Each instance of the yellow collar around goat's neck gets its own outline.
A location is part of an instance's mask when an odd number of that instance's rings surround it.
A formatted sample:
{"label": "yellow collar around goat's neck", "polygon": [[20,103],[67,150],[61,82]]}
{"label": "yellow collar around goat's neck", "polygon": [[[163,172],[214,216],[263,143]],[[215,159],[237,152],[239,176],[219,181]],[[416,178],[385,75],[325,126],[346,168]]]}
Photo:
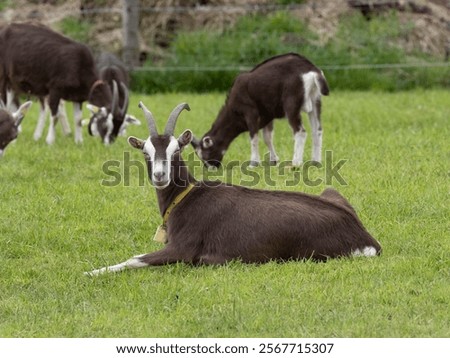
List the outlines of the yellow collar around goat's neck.
{"label": "yellow collar around goat's neck", "polygon": [[169,218],[171,211],[186,197],[195,186],[194,184],[190,183],[189,184],[181,193],[177,195],[173,201],[168,207],[165,212],[163,216],[163,226],[165,227]]}

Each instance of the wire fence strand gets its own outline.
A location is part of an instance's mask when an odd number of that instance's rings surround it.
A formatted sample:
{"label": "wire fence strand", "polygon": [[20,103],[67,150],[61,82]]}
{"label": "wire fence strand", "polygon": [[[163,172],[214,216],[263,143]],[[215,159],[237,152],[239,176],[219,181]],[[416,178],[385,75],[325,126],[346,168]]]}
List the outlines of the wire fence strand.
{"label": "wire fence strand", "polygon": [[[219,71],[230,72],[242,72],[251,70],[254,66],[247,66],[232,65],[228,66],[147,66],[135,68],[134,71],[139,72],[215,72]],[[435,63],[402,63],[380,64],[362,64],[340,65],[319,65],[317,66],[323,70],[333,71],[348,70],[380,69],[390,69],[413,68],[421,68],[428,67],[426,68],[439,67],[450,67],[450,62],[437,62]]]}

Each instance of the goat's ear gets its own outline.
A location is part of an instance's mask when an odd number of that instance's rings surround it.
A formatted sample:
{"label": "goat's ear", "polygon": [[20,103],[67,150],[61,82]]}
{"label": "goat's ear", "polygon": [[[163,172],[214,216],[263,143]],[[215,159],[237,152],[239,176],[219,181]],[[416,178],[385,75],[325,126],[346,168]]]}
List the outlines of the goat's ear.
{"label": "goat's ear", "polygon": [[93,114],[95,114],[99,112],[100,108],[96,106],[89,103],[86,106],[87,109]]}
{"label": "goat's ear", "polygon": [[202,143],[204,148],[206,149],[212,147],[213,145],[214,144],[212,139],[210,138],[212,137],[207,136],[203,138]]}
{"label": "goat's ear", "polygon": [[191,131],[192,130],[187,129],[178,137],[178,141],[180,148],[182,148],[187,145],[192,141],[193,135]]}
{"label": "goat's ear", "polygon": [[32,103],[31,101],[26,101],[28,102],[23,103],[15,113],[13,113],[13,118],[14,116],[16,126],[19,126],[21,122],[25,116],[26,113],[30,107]]}
{"label": "goat's ear", "polygon": [[124,122],[131,125],[141,125],[141,122],[135,117],[131,115],[127,114],[125,117]]}
{"label": "goat's ear", "polygon": [[128,143],[133,147],[137,149],[142,150],[144,146],[144,141],[133,136],[130,136],[128,139]]}

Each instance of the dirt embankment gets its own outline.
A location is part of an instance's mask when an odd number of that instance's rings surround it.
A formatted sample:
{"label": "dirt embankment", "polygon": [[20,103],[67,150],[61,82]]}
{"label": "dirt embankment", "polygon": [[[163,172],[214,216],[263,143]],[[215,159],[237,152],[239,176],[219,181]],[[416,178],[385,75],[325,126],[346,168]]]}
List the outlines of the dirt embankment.
{"label": "dirt embankment", "polygon": [[[381,1],[355,0],[307,0],[305,4],[290,10],[295,16],[307,22],[310,28],[319,35],[319,41],[324,43],[333,37],[342,18],[347,14],[360,11],[369,21],[374,16],[391,11],[395,11],[401,23],[410,26],[412,30],[403,38],[399,39],[397,44],[409,52],[415,49],[442,58],[448,58],[450,50],[450,2],[446,0],[385,0]],[[223,30],[236,22],[240,16],[256,11],[266,13],[274,10],[273,1],[263,0],[141,0],[140,31],[141,49],[155,57],[164,56],[164,52],[176,31],[203,28]],[[121,0],[82,0],[69,2],[60,0],[15,0],[13,7],[4,9],[0,14],[0,26],[13,21],[38,21],[57,29],[60,22],[69,17],[79,18],[89,22],[90,26],[88,44],[95,48],[105,49],[117,53],[121,53],[122,43],[121,14]],[[117,12],[81,13],[80,9],[91,10],[98,7],[109,9],[117,9]],[[220,7],[212,9],[213,5]]]}

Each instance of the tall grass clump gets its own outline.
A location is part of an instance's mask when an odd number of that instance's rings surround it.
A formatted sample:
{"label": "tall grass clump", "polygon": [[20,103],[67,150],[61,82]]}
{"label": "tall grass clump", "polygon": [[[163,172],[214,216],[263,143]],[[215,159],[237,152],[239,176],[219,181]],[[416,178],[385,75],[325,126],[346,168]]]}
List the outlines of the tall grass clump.
{"label": "tall grass clump", "polygon": [[[191,32],[180,32],[176,37],[170,49],[172,53],[169,60],[163,65],[160,72],[134,72],[133,77],[133,87],[138,91],[152,93],[162,91],[185,91],[204,92],[212,90],[227,90],[240,70],[246,69],[269,57],[286,52],[296,51],[286,40],[291,34],[295,34],[296,40],[306,44],[308,39],[317,37],[303,24],[285,12],[278,12],[268,16],[258,15],[244,16],[231,28],[221,31],[202,30]],[[167,67],[191,67],[193,71],[183,71],[163,70]]]}
{"label": "tall grass clump", "polygon": [[355,70],[344,69],[326,70],[327,77],[333,88],[360,90],[403,90],[418,87],[428,88],[435,86],[450,86],[450,74],[449,67],[418,67],[402,68],[388,67],[376,67],[380,65],[410,64],[426,62],[438,62],[436,58],[418,51],[408,53],[396,44],[403,38],[407,37],[414,28],[413,24],[400,24],[395,13],[391,13],[384,16],[373,17],[370,21],[360,14],[353,14],[341,19],[338,31],[335,37],[323,47],[314,49],[309,55],[318,65],[336,65],[340,66],[351,65],[372,64],[375,68],[363,68]]}
{"label": "tall grass clump", "polygon": [[[151,93],[165,91],[185,91],[200,92],[229,89],[237,74],[272,56],[289,52],[296,52],[302,54],[323,69],[333,89],[369,90],[403,90],[417,87],[428,88],[437,86],[446,87],[450,86],[450,67],[415,67],[403,68],[378,66],[386,64],[409,64],[427,62],[435,62],[439,60],[429,55],[416,51],[408,53],[398,45],[414,28],[413,23],[401,24],[395,13],[374,17],[369,21],[359,13],[347,15],[341,19],[337,32],[327,43],[321,44],[318,37],[306,24],[284,10],[268,15],[250,15],[240,18],[234,26],[223,31],[202,30],[191,32],[180,32],[171,44],[169,60],[162,64],[161,71],[147,72],[134,72],[133,77],[133,86],[136,90]],[[374,68],[346,69],[339,66],[357,65],[371,64]]]}
{"label": "tall grass clump", "polygon": [[91,26],[88,22],[82,21],[76,17],[70,16],[63,19],[58,25],[59,28],[62,33],[67,36],[74,40],[84,43],[88,43],[90,38]]}

